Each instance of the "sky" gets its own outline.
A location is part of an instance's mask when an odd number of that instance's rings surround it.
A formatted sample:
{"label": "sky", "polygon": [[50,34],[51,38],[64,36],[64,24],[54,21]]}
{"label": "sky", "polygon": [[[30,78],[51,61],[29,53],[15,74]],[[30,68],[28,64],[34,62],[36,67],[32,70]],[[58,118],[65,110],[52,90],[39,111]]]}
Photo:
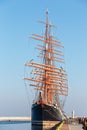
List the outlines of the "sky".
{"label": "sky", "polygon": [[32,93],[30,89],[26,87],[24,79],[25,68],[24,65],[26,62],[34,57],[35,52],[33,48],[35,44],[35,41],[33,41],[28,37],[33,33],[38,33],[40,34],[43,30],[44,26],[37,22],[40,20],[45,20],[45,14],[47,7],[49,11],[49,21],[58,27],[56,28],[58,29],[54,29],[54,32],[56,36],[64,46],[65,47],[64,51],[65,59],[66,70],[68,75],[69,95],[66,100],[64,110],[68,116],[71,116],[73,109],[75,112],[75,116],[86,116],[87,114],[87,60],[86,55],[87,57],[87,1],[85,0],[43,0],[45,1],[37,0],[0,0],[0,116],[30,116],[32,98],[31,93]]}

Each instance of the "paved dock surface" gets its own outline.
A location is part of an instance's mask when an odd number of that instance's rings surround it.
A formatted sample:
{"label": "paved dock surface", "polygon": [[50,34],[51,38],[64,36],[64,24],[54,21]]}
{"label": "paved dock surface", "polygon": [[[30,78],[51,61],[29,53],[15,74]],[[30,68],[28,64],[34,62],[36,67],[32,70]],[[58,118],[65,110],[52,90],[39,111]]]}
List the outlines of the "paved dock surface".
{"label": "paved dock surface", "polygon": [[51,128],[48,124],[48,126],[44,126],[44,127],[40,125],[41,126],[37,125],[38,126],[34,125],[32,126],[32,130],[83,130],[82,127],[82,125],[80,124],[66,124],[66,123],[62,125],[60,124],[59,126],[58,124],[52,127]]}
{"label": "paved dock surface", "polygon": [[[72,124],[67,125],[69,126],[69,130],[83,130],[82,127],[82,125],[80,124],[74,124],[76,125]],[[67,128],[67,130],[68,130],[68,129]]]}
{"label": "paved dock surface", "polygon": [[[56,130],[83,130],[82,127],[82,125],[80,124],[63,124],[63,126],[62,127],[58,129],[58,126]],[[53,128],[52,130],[54,130]]]}
{"label": "paved dock surface", "polygon": [[59,129],[62,130],[69,130],[69,128],[68,124],[63,124],[63,126]]}
{"label": "paved dock surface", "polygon": [[71,124],[64,124],[60,130],[83,130],[82,127],[82,125],[78,124],[77,125]]}

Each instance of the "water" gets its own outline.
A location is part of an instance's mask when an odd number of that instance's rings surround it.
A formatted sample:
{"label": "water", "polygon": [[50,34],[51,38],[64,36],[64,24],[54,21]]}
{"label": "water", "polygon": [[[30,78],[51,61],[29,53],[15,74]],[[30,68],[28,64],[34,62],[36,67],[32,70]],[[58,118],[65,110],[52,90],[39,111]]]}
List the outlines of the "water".
{"label": "water", "polygon": [[31,130],[31,123],[27,122],[0,122],[0,130]]}

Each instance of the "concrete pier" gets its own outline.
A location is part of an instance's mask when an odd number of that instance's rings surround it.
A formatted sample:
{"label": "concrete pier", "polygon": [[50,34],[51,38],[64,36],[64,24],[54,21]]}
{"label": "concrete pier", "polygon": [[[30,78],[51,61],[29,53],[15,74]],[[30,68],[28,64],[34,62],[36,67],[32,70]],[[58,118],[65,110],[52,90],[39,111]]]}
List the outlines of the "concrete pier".
{"label": "concrete pier", "polygon": [[83,130],[82,127],[82,125],[80,124],[76,125],[72,124],[63,124],[63,126],[61,128],[57,127],[56,130]]}
{"label": "concrete pier", "polygon": [[81,124],[75,125],[70,124],[69,126],[69,130],[83,130],[82,127],[82,125]]}
{"label": "concrete pier", "polygon": [[[80,124],[76,122],[68,123],[69,122],[65,123],[67,122],[62,122],[58,125],[56,125],[49,130],[82,130],[83,130],[82,126],[83,128],[82,124]],[[55,128],[56,129],[54,129],[54,128]]]}
{"label": "concrete pier", "polygon": [[24,122],[29,121],[30,122],[31,121],[31,117],[9,117],[5,116],[7,117],[0,117],[0,122],[22,122],[20,121]]}

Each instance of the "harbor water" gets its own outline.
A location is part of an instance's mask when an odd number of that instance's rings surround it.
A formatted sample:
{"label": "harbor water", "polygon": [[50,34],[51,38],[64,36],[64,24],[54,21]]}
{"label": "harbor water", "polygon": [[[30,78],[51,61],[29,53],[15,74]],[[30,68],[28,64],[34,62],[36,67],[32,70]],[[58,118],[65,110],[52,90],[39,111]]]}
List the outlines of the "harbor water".
{"label": "harbor water", "polygon": [[27,122],[0,122],[0,130],[31,130],[31,123]]}

